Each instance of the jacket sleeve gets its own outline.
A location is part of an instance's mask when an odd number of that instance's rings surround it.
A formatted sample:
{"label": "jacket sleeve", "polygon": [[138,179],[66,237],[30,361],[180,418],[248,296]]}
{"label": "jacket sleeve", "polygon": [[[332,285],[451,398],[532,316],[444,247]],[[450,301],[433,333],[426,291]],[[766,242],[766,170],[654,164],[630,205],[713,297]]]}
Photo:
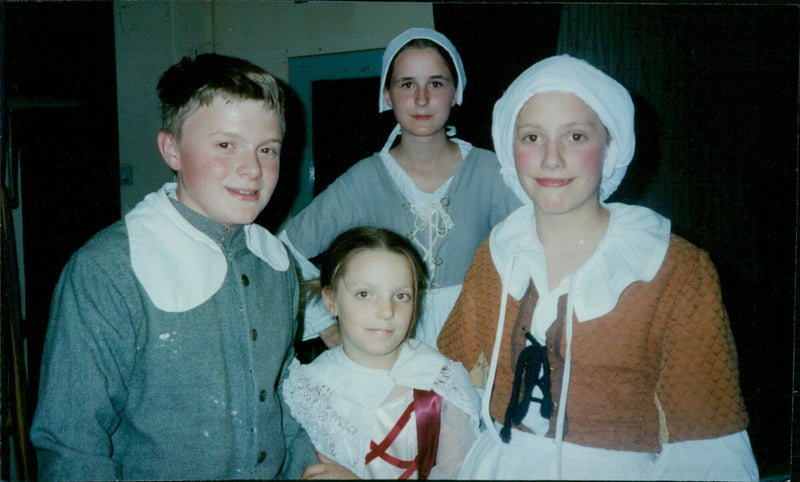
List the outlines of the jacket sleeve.
{"label": "jacket sleeve", "polygon": [[496,277],[487,239],[478,249],[466,274],[461,292],[439,335],[437,343],[438,349],[447,357],[462,364],[469,372],[472,383],[479,388],[484,388],[488,369],[488,359],[491,355],[491,347],[493,339],[494,329],[486,330],[484,324],[488,321],[488,326],[495,327],[497,314],[490,313],[491,309],[497,302],[498,296],[485,291]]}
{"label": "jacket sleeve", "polygon": [[[290,344],[283,365],[277,389],[280,398],[282,417],[282,426],[286,449],[286,456],[278,478],[296,480],[300,479],[303,471],[308,465],[317,462],[314,447],[307,433],[300,423],[292,416],[291,409],[283,395],[283,386],[290,374],[290,367],[295,359],[294,347]],[[299,289],[295,289],[293,301],[295,307],[298,303]],[[295,339],[297,327],[296,320],[294,320],[294,327],[292,339]]]}
{"label": "jacket sleeve", "polygon": [[718,480],[757,478],[758,472],[746,432],[748,420],[739,385],[738,359],[729,320],[722,299],[718,275],[707,253],[698,249],[683,248],[687,251],[685,268],[681,268],[672,283],[676,294],[672,302],[663,342],[656,399],[661,417],[660,437],[663,449],[659,457],[658,464],[669,478],[681,479],[702,477]]}
{"label": "jacket sleeve", "polygon": [[107,274],[87,256],[75,255],[65,268],[55,290],[41,368],[41,378],[38,403],[31,429],[31,440],[36,449],[40,480],[89,479],[120,479],[122,467],[112,460],[111,435],[120,422],[119,412],[127,399],[126,381],[130,373],[136,348],[135,333],[124,297]]}

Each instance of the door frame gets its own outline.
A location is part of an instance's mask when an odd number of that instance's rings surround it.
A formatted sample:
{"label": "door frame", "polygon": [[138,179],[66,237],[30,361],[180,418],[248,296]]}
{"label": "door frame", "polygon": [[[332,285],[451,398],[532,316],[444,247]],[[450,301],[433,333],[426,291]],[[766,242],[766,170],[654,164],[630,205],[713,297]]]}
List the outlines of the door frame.
{"label": "door frame", "polygon": [[312,98],[312,82],[320,80],[328,80],[347,79],[367,77],[381,77],[383,48],[350,52],[327,54],[289,58],[289,68],[290,86],[298,96],[303,105],[305,121],[306,141],[300,168],[299,185],[297,197],[290,213],[294,216],[310,203],[313,198],[314,176],[312,120],[313,111]]}

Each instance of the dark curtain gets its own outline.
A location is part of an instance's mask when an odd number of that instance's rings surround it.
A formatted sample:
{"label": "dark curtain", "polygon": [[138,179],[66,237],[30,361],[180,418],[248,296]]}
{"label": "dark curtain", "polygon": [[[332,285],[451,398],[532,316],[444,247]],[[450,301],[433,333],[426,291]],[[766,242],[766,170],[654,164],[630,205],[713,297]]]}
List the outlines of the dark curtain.
{"label": "dark curtain", "polygon": [[798,206],[798,10],[795,6],[598,4],[472,4],[448,2],[434,5],[435,27],[450,37],[463,55],[468,79],[464,102],[482,105],[478,115],[460,119],[459,134],[465,121],[483,132],[465,138],[474,143],[490,139],[491,107],[507,86],[524,69],[546,56],[563,53],[586,59],[619,80],[631,91],[636,107],[637,150],[622,186],[608,201],[645,205],[672,219],[672,231],[709,252],[720,274],[723,292],[739,354],[741,382],[750,418],[749,432],[762,477],[781,477],[791,472],[793,434],[792,421],[795,331],[794,323],[798,297],[796,269]]}

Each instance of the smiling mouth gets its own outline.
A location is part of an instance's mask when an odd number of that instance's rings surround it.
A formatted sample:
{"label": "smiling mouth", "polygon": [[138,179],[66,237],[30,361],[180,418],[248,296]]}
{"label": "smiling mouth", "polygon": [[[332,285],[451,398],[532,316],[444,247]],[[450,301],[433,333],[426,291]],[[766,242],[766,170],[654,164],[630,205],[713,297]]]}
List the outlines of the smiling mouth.
{"label": "smiling mouth", "polygon": [[241,196],[246,197],[258,197],[259,191],[258,189],[251,190],[239,189],[229,188],[225,188],[232,194]]}
{"label": "smiling mouth", "polygon": [[544,187],[562,187],[567,185],[571,183],[574,178],[535,178],[536,182],[540,185]]}

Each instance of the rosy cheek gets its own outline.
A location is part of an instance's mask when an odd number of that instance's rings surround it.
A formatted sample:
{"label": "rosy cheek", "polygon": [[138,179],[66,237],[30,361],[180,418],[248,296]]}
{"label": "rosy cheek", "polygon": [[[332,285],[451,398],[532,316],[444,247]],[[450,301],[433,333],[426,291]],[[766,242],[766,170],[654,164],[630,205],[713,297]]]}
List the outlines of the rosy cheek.
{"label": "rosy cheek", "polygon": [[522,171],[524,172],[529,170],[536,164],[535,161],[534,156],[530,153],[523,150],[515,149],[514,154],[515,164],[517,171]]}
{"label": "rosy cheek", "polygon": [[599,166],[602,162],[605,151],[605,146],[601,145],[597,145],[578,151],[575,158],[579,166],[584,169],[590,169]]}
{"label": "rosy cheek", "polygon": [[262,165],[262,175],[263,179],[267,182],[271,182],[274,184],[277,180],[279,176],[279,163],[275,162],[269,162]]}

